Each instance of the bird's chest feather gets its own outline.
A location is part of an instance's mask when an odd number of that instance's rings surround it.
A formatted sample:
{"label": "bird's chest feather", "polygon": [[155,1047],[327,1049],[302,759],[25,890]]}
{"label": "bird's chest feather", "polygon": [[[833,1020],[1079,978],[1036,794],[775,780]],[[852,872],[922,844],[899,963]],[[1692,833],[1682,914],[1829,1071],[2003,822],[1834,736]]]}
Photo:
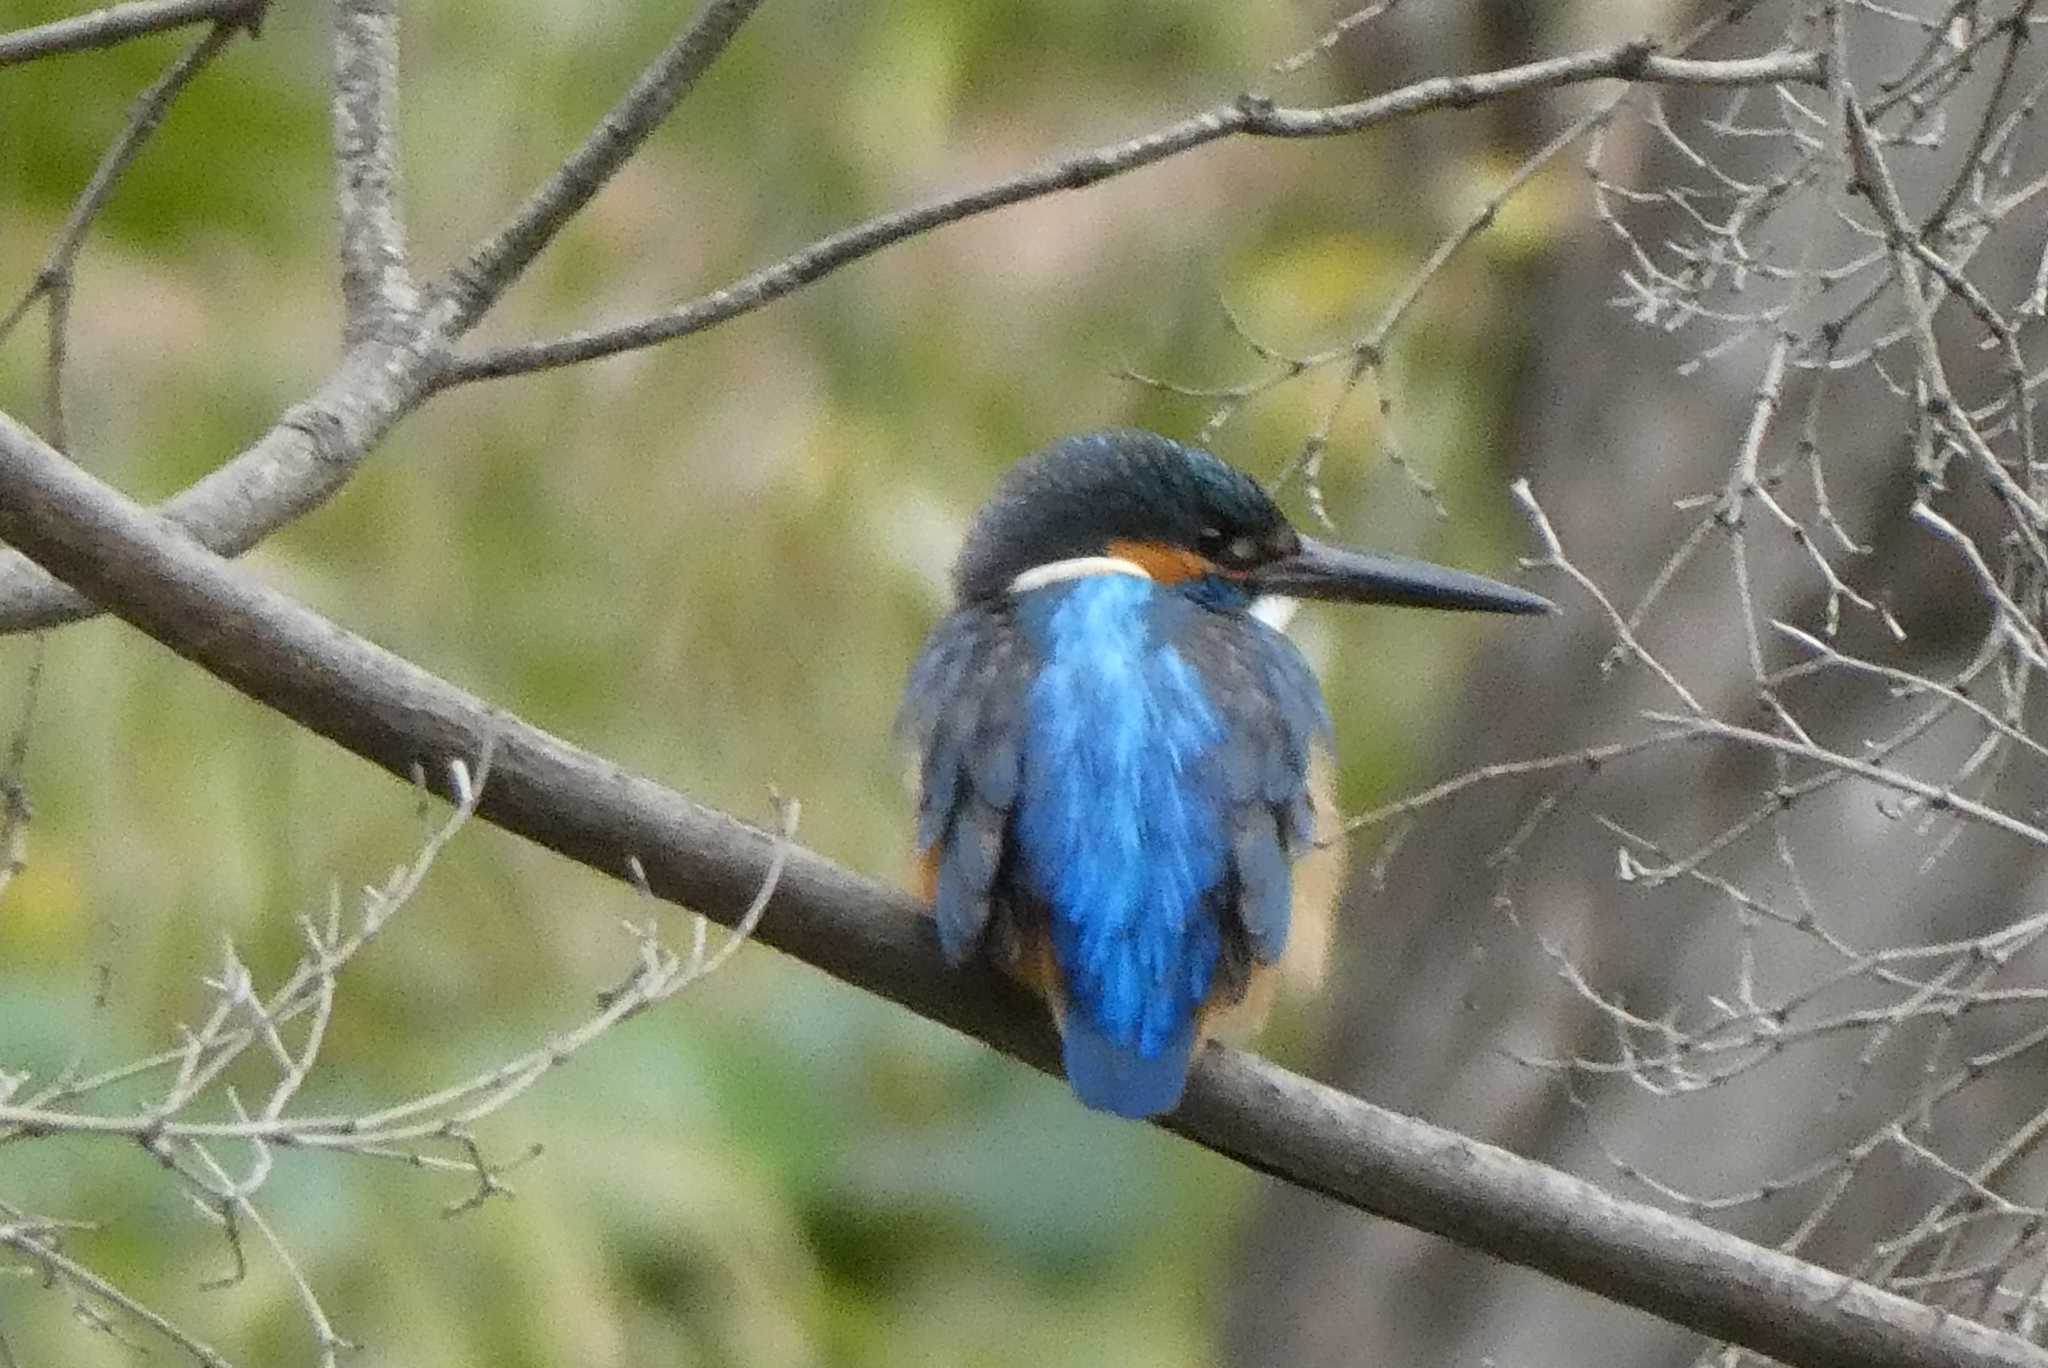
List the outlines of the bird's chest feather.
{"label": "bird's chest feather", "polygon": [[1197,670],[1174,643],[1175,615],[1202,611],[1131,575],[1102,575],[1048,592],[1021,616],[1042,662],[1024,698],[1022,768],[1015,821],[1019,878],[1050,913],[1052,939],[1072,1003],[1105,1025],[1150,1043],[1178,1030],[1209,987],[1221,943],[1212,897],[1227,878],[1230,844],[1227,813],[1203,761],[1222,741],[1223,721]]}

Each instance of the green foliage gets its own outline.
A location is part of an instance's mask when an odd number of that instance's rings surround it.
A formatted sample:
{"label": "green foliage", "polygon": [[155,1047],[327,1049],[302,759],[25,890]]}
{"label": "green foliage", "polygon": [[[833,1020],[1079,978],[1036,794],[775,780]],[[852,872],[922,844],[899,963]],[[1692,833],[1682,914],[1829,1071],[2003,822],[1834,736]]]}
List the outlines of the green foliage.
{"label": "green foliage", "polygon": [[[942,604],[944,570],[966,518],[1008,460],[1066,430],[1133,420],[1190,434],[1203,408],[1115,378],[1121,363],[1189,382],[1237,378],[1252,360],[1221,323],[1219,296],[1286,345],[1325,343],[1368,320],[1444,224],[1399,219],[1370,187],[1377,153],[1368,143],[1222,149],[913,242],[711,334],[572,372],[457,391],[401,425],[338,500],[251,555],[257,574],[520,714],[718,805],[760,816],[769,782],[804,799],[806,843],[893,878],[909,829],[889,725],[905,665]],[[1155,1131],[1083,1113],[1057,1085],[766,951],[747,951],[715,981],[611,1036],[488,1127],[494,1155],[547,1150],[513,1177],[520,1195],[444,1221],[463,1181],[367,1161],[284,1154],[264,1204],[346,1334],[397,1360],[453,1363],[1191,1363],[1206,1358],[1207,1320],[1249,1178]],[[1262,7],[918,0],[897,6],[771,5],[639,162],[604,192],[485,329],[495,339],[619,318],[716,285],[857,216],[1142,128],[1228,94],[1306,34]],[[54,1073],[77,1051],[95,1068],[171,1043],[231,936],[262,979],[299,953],[293,919],[405,857],[421,833],[411,796],[116,624],[100,622],[53,635],[26,778],[37,809],[27,870],[0,901],[0,1065]],[[139,495],[162,497],[253,439],[333,361],[337,329],[320,6],[277,6],[264,35],[201,76],[119,190],[81,260],[72,344],[71,425],[78,457]],[[423,895],[350,973],[309,1109],[371,1106],[485,1067],[579,1018],[630,963],[630,892],[477,828],[451,850]],[[415,5],[405,28],[407,165],[415,247],[430,271],[491,223],[584,132],[678,20],[675,6]],[[1357,400],[1330,456],[1331,508],[1344,534],[1482,563],[1492,556],[1501,296],[1478,257],[1443,278],[1396,357],[1400,447],[1444,482],[1460,519],[1447,545],[1401,475],[1377,458],[1380,417]],[[244,1281],[208,1292],[228,1253],[144,1154],[117,1143],[0,1147],[0,1197],[104,1224],[66,1247],[243,1362],[310,1362],[309,1335],[278,1262],[253,1244]],[[178,48],[163,38],[0,72],[0,294],[23,288],[134,93]],[[1469,627],[1394,617],[1309,624],[1336,706],[1353,799],[1387,786]],[[0,1281],[0,1324],[22,1362],[132,1363],[130,1350],[77,1324],[62,1293]],[[1306,384],[1256,406],[1220,443],[1230,457],[1272,474],[1317,422],[1332,392]],[[37,418],[41,339],[28,327],[0,352],[0,404]],[[0,642],[0,727],[10,726],[33,646]],[[10,25],[70,8],[35,0]]]}

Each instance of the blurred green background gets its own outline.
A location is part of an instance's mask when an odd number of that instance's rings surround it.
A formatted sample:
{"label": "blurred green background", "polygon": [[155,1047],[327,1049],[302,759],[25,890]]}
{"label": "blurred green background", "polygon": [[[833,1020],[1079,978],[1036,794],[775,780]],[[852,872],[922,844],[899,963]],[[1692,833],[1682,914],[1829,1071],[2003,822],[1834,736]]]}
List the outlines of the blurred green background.
{"label": "blurred green background", "polygon": [[[1126,422],[1192,435],[1206,408],[1117,378],[1120,365],[1194,384],[1250,373],[1221,305],[1280,346],[1317,346],[1356,332],[1508,166],[1470,153],[1391,179],[1382,138],[1228,146],[921,238],[708,334],[598,365],[451,392],[402,424],[337,500],[249,556],[251,569],[333,617],[545,727],[756,821],[771,782],[804,801],[803,841],[865,872],[899,875],[909,814],[889,725],[906,665],[944,603],[944,573],[968,516],[1007,462],[1065,431]],[[463,1181],[360,1160],[286,1154],[263,1204],[364,1364],[1201,1363],[1253,1178],[1160,1132],[1083,1112],[1056,1083],[763,949],[748,949],[714,981],[614,1033],[484,1128],[497,1157],[547,1147],[513,1177],[518,1197],[443,1220]],[[1250,85],[1319,30],[1320,8],[1153,0],[921,0],[854,6],[795,0],[767,7],[649,149],[591,206],[482,331],[492,341],[624,317],[701,292],[855,218],[1152,126]],[[96,622],[52,634],[24,780],[36,809],[25,872],[0,899],[0,1069],[49,1076],[81,1050],[89,1068],[159,1049],[204,1011],[225,935],[263,977],[296,959],[294,920],[405,859],[423,830],[412,795],[115,623]],[[322,7],[280,0],[264,31],[200,77],[122,184],[81,261],[68,397],[76,458],[140,498],[168,495],[252,440],[331,367],[338,338]],[[416,903],[351,970],[308,1111],[368,1107],[465,1075],[577,1021],[630,962],[630,892],[481,826],[458,839]],[[674,5],[503,0],[411,6],[404,25],[406,169],[413,244],[424,273],[463,250],[573,143],[680,22]],[[1329,462],[1330,512],[1345,538],[1500,570],[1508,537],[1495,422],[1519,344],[1509,307],[1517,274],[1547,236],[1542,184],[1435,283],[1392,356],[1393,434],[1416,468],[1443,482],[1448,522],[1384,458],[1382,420],[1369,394],[1347,408]],[[203,1291],[230,1263],[218,1234],[135,1147],[46,1140],[0,1147],[0,1201],[99,1224],[65,1247],[242,1364],[312,1361],[311,1337],[277,1262],[254,1244],[245,1282]],[[23,291],[127,105],[190,33],[0,71],[0,305]],[[1333,699],[1348,805],[1367,804],[1408,777],[1447,669],[1475,624],[1310,614],[1297,628]],[[64,1292],[0,1278],[0,1332],[21,1364],[131,1363],[136,1351],[79,1323]],[[1322,417],[1329,376],[1277,391],[1223,432],[1220,451],[1270,477]],[[40,317],[0,349],[0,408],[40,424]],[[1355,96],[1363,76],[1324,63],[1271,88],[1293,103]],[[1282,1059],[1307,1062],[1317,1013],[1297,998],[1263,1040]],[[0,728],[12,728],[35,646],[0,640]],[[7,27],[69,13],[57,0],[13,0]]]}

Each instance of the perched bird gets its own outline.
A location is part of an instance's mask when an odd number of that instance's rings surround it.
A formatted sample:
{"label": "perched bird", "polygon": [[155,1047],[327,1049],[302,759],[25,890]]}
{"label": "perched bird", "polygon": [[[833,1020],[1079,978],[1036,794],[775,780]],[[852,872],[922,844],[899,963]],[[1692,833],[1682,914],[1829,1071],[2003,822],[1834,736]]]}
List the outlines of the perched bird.
{"label": "perched bird", "polygon": [[911,672],[898,728],[919,754],[918,877],[949,961],[984,955],[1046,999],[1062,1034],[1064,1071],[1083,1104],[1131,1118],[1159,1114],[1177,1105],[1193,1055],[1222,1012],[1264,997],[1259,980],[1282,955],[1299,898],[1305,914],[1326,915],[1339,883],[1328,715],[1316,679],[1294,645],[1258,611],[1286,597],[1516,613],[1549,612],[1547,600],[1500,582],[1408,559],[1342,550],[1298,533],[1255,481],[1206,451],[1135,429],[1068,436],[1017,464],[973,522],[952,574],[958,607],[935,627]]}

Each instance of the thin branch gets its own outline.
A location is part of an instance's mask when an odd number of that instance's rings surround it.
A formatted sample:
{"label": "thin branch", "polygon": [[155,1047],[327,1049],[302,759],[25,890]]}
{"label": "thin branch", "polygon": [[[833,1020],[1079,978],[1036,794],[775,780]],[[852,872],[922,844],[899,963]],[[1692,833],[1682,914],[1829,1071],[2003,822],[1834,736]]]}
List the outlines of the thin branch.
{"label": "thin branch", "polygon": [[1239,103],[1249,120],[1246,131],[1263,137],[1320,137],[1358,131],[1389,120],[1444,108],[1466,108],[1510,95],[1610,78],[1644,84],[1695,87],[1743,87],[1788,83],[1822,85],[1828,78],[1825,57],[1817,52],[1774,53],[1751,58],[1711,60],[1661,57],[1652,40],[1641,39],[1477,75],[1428,78],[1387,94],[1323,109],[1274,108],[1254,99]]}
{"label": "thin branch", "polygon": [[1771,626],[1816,655],[1822,661],[1852,671],[1866,673],[1891,682],[1901,694],[1932,693],[1974,714],[1988,727],[2016,745],[2048,761],[2048,747],[2009,723],[1967,694],[1926,675],[1884,665],[1844,653],[1831,644],[1786,622],[1773,619]]}
{"label": "thin branch", "polygon": [[1928,389],[1927,410],[1970,454],[2002,498],[2022,517],[2015,522],[2037,560],[2046,560],[2040,536],[2048,526],[2048,513],[2008,472],[1954,396],[1932,327],[1932,309],[1924,294],[1913,247],[1918,237],[1916,227],[1909,221],[1891,172],[1875,141],[1864,112],[1852,97],[1845,100],[1850,155],[1858,180],[1884,225],[1920,363],[1919,372]]}
{"label": "thin branch", "polygon": [[2000,611],[1998,621],[2015,648],[2038,668],[2048,671],[2048,641],[2030,613],[2015,601],[1987,560],[1975,539],[1937,512],[1923,500],[1918,500],[1910,507],[1909,516],[1955,547],[1969,565],[1986,599]]}
{"label": "thin branch", "polygon": [[1309,45],[1291,55],[1272,64],[1270,70],[1276,76],[1292,75],[1333,50],[1344,38],[1393,10],[1399,0],[1378,0],[1349,14],[1330,25]]}
{"label": "thin branch", "polygon": [[1688,716],[1652,712],[1644,714],[1650,721],[1670,727],[1675,735],[1718,738],[1793,757],[1811,760],[1827,770],[1856,777],[1923,800],[1936,811],[1949,812],[2012,835],[2036,847],[2048,848],[2048,831],[2001,811],[1977,802],[1947,788],[1883,766],[1862,761],[1808,742],[1765,733],[1702,715]]}
{"label": "thin branch", "polygon": [[1605,592],[1569,559],[1551,522],[1535,498],[1527,479],[1518,479],[1510,485],[1510,495],[1529,518],[1545,552],[1544,557],[1527,562],[1531,568],[1554,568],[1567,575],[1599,605],[1616,635],[1618,652],[1648,668],[1694,715],[1706,716],[1706,709],[1675,673],[1648,650]]}
{"label": "thin branch", "polygon": [[[760,886],[722,944],[712,951],[700,929],[687,956],[666,950],[648,929],[639,933],[641,959],[626,984],[605,994],[596,1013],[545,1043],[463,1080],[370,1111],[286,1116],[284,1107],[306,1079],[321,1042],[335,975],[411,897],[449,839],[462,827],[487,788],[479,783],[405,869],[377,894],[364,927],[342,943],[314,945],[314,954],[265,1001],[258,999],[239,961],[226,971],[215,1017],[195,1033],[179,1077],[163,1101],[142,1111],[109,1115],[51,1109],[47,1091],[17,1105],[0,1097],[0,1140],[56,1134],[122,1138],[151,1146],[231,1140],[259,1147],[257,1170],[228,1190],[216,1185],[214,1195],[252,1194],[267,1177],[267,1146],[363,1154],[421,1141],[448,1139],[513,1101],[621,1023],[716,973],[752,937],[780,884],[794,839],[800,809],[793,799],[778,799],[775,844]],[[179,1115],[259,1038],[267,1044],[280,1076],[263,1111],[223,1120],[185,1120]],[[310,1003],[315,1019],[296,1054],[286,1046],[277,1028]],[[255,1018],[257,1028],[228,1029],[236,1012]]]}
{"label": "thin branch", "polygon": [[763,0],[711,0],[689,25],[645,71],[579,147],[492,235],[474,248],[437,286],[454,307],[449,334],[460,334],[482,315],[566,224],[640,148],[724,50]]}
{"label": "thin branch", "polygon": [[208,1368],[231,1368],[228,1360],[202,1341],[195,1339],[170,1320],[127,1294],[114,1284],[57,1249],[50,1234],[36,1222],[0,1222],[0,1247],[12,1249],[20,1256],[41,1268],[49,1278],[67,1283],[81,1293],[110,1305],[169,1340]]}
{"label": "thin branch", "polygon": [[[776,858],[778,840],[520,722],[253,581],[75,466],[12,421],[0,416],[0,536],[27,549],[128,621],[241,690],[398,775],[411,779],[420,756],[476,754],[491,739],[494,775],[478,810],[486,819],[615,877],[644,868],[647,889],[729,923],[744,915]],[[1439,1233],[1700,1331],[1811,1368],[1963,1364],[2048,1365],[2048,1354],[2025,1342],[1670,1214],[1616,1198],[1586,1182],[1461,1136],[1372,1106],[1239,1052],[1217,1046],[1198,1061],[1184,1105],[1163,1124],[1220,1153],[1356,1207]],[[1041,1009],[991,969],[947,970],[929,920],[912,900],[794,847],[759,924],[760,938],[840,977],[1050,1070],[1057,1046]]]}
{"label": "thin branch", "polygon": [[205,1147],[195,1142],[190,1147],[219,1187],[224,1205],[230,1205],[238,1211],[237,1221],[253,1225],[270,1248],[292,1284],[303,1311],[314,1332],[321,1368],[336,1368],[338,1351],[358,1347],[338,1334],[313,1288],[290,1251],[246,1193],[238,1191],[227,1173]]}
{"label": "thin branch", "polygon": [[68,314],[75,276],[75,264],[88,233],[102,211],[116,183],[166,116],[173,101],[199,72],[220,53],[238,30],[224,21],[196,41],[133,101],[122,129],[101,158],[84,189],[79,194],[27,290],[0,320],[1,342],[39,299],[48,299],[46,427],[55,446],[68,451],[63,382],[68,334]]}
{"label": "thin branch", "polygon": [[1969,188],[1994,130],[1997,115],[2016,70],[2018,57],[2028,38],[2028,21],[2034,0],[2023,0],[2003,22],[2008,34],[2005,52],[1970,145],[1947,192],[1925,222],[1919,235],[1922,240],[1939,235]]}
{"label": "thin branch", "polygon": [[34,27],[0,35],[0,67],[65,53],[112,46],[140,36],[187,25],[207,22],[256,29],[270,0],[135,0]]}
{"label": "thin branch", "polygon": [[346,314],[345,337],[351,343],[389,318],[410,313],[417,306],[418,290],[411,276],[399,195],[400,161],[398,99],[399,42],[396,0],[336,0],[334,7],[334,90],[331,110],[340,234],[341,290]]}
{"label": "thin branch", "polygon": [[1604,79],[1688,85],[1723,86],[1824,80],[1825,63],[1817,53],[1788,53],[1717,62],[1657,57],[1648,42],[1638,41],[1474,75],[1428,79],[1364,101],[1318,109],[1284,108],[1254,94],[1212,107],[1139,137],[1101,146],[1002,181],[880,216],[841,230],[723,287],[660,314],[630,323],[484,351],[452,360],[436,383],[439,387],[569,365],[678,338],[758,308],[853,262],[939,227],[1062,191],[1081,189],[1232,136],[1299,138],[1344,135],[1426,112],[1467,107],[1508,96]]}
{"label": "thin branch", "polygon": [[1397,817],[1406,816],[1445,801],[1468,789],[1505,780],[1562,770],[1596,775],[1614,761],[1668,745],[1667,736],[1653,735],[1631,741],[1582,748],[1571,752],[1543,756],[1527,760],[1498,762],[1475,768],[1397,800],[1391,801],[1347,819],[1342,827],[1346,834],[1379,825]]}

